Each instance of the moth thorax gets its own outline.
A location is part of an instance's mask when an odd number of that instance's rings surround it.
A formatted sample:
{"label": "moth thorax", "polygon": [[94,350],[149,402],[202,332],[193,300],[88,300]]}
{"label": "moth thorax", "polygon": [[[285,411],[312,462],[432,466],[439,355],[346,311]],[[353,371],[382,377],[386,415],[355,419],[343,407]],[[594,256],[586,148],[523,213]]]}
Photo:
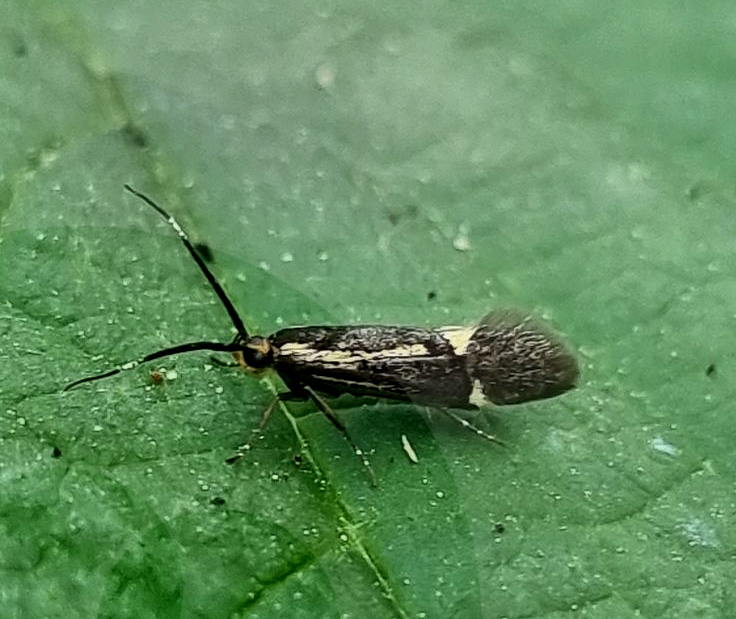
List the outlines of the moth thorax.
{"label": "moth thorax", "polygon": [[236,338],[236,343],[240,348],[232,353],[234,358],[238,364],[242,366],[246,372],[255,375],[261,374],[273,365],[273,350],[268,338],[260,336],[253,336],[246,339],[241,337]]}

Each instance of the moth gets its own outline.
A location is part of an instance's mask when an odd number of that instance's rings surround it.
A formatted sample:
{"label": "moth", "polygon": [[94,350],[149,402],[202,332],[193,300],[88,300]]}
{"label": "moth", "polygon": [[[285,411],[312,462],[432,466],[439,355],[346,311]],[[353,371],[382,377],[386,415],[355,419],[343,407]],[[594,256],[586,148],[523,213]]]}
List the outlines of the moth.
{"label": "moth", "polygon": [[[416,327],[375,325],[338,326],[299,326],[282,329],[269,336],[254,335],[249,332],[225,291],[176,219],[145,194],[125,184],[125,189],[158,212],[175,231],[224,307],[236,331],[234,339],[228,343],[208,341],[188,342],[153,352],[100,373],[75,380],[64,388],[69,390],[82,384],[110,377],[156,359],[193,351],[230,352],[236,364],[253,376],[260,377],[269,370],[275,371],[286,386],[264,411],[258,430],[262,430],[278,401],[311,400],[344,436],[363,463],[375,483],[375,476],[366,455],[354,442],[341,421],[325,399],[347,394],[414,403],[439,408],[461,424],[489,440],[500,442],[451,410],[517,404],[557,396],[575,387],[579,377],[578,361],[560,339],[528,318],[514,312],[493,311],[473,326]],[[246,445],[227,461],[233,462],[243,455]]]}

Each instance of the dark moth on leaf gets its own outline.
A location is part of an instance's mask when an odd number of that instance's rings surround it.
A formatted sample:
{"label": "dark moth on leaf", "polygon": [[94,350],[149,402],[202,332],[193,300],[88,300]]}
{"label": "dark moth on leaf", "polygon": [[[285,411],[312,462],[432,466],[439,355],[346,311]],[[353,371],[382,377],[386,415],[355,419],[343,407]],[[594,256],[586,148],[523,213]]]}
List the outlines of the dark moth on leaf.
{"label": "dark moth on leaf", "polygon": [[[198,341],[181,344],[145,355],[99,374],[79,379],[66,386],[65,391],[81,384],[106,378],[154,360],[181,353],[204,350],[230,353],[239,367],[256,376],[273,369],[285,383],[287,390],[277,395],[262,416],[259,430],[263,428],[278,401],[310,399],[344,435],[375,481],[370,464],[324,397],[348,394],[411,402],[440,408],[464,426],[489,440],[498,441],[448,409],[473,409],[487,404],[502,405],[515,404],[557,396],[574,387],[579,377],[578,362],[559,339],[527,318],[511,312],[492,312],[474,326],[446,326],[434,328],[374,325],[289,327],[268,336],[251,335],[228,296],[205,262],[210,256],[202,256],[178,222],[153,200],[126,185],[126,189],[158,212],[176,232],[223,305],[237,333],[231,342]],[[250,446],[244,445],[229,462],[237,460]]]}

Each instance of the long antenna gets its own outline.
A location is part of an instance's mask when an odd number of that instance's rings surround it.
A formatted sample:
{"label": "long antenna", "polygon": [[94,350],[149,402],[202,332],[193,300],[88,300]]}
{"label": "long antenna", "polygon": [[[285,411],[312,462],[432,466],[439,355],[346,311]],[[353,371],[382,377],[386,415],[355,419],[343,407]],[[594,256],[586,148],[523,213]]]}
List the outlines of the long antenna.
{"label": "long antenna", "polygon": [[222,287],[193,246],[187,234],[175,218],[150,198],[144,194],[136,190],[126,183],[124,187],[127,191],[139,198],[158,212],[176,232],[224,306],[233,324],[241,338],[248,339],[249,335],[247,330],[242,320],[233,304]]}
{"label": "long antenna", "polygon": [[186,233],[179,223],[165,210],[146,195],[125,184],[124,188],[157,211],[175,231],[206,278],[212,288],[224,306],[239,336],[229,344],[204,341],[186,343],[163,349],[124,363],[104,372],[76,380],[64,387],[62,391],[67,391],[83,383],[91,382],[110,377],[124,371],[132,370],[142,364],[160,358],[193,351],[204,350],[219,352],[234,352],[241,349],[241,345],[238,340],[249,340],[249,334],[243,322],[226,293],[195,249]]}
{"label": "long antenna", "polygon": [[135,360],[129,361],[104,372],[99,374],[86,377],[76,380],[64,387],[62,391],[68,391],[83,383],[90,382],[110,377],[124,371],[132,370],[142,364],[153,360],[186,352],[201,350],[207,350],[219,352],[232,352],[239,349],[238,345],[234,343],[226,344],[215,342],[210,342],[202,341],[182,344],[151,353]]}

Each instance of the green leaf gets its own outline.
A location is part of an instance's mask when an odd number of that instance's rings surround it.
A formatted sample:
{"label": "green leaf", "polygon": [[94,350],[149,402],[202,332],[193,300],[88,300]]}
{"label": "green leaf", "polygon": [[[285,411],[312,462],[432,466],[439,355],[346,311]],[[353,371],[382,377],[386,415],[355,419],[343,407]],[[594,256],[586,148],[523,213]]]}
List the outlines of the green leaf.
{"label": "green leaf", "polygon": [[[42,617],[564,617],[576,611],[591,617],[729,617],[734,607],[736,527],[732,395],[734,311],[734,128],[727,120],[734,98],[733,4],[617,3],[604,9],[589,3],[443,4],[348,5],[205,2],[116,3],[9,0],[0,27],[0,527],[0,594],[7,617]],[[127,181],[162,202],[213,255],[212,265],[252,330],[268,334],[286,325],[370,323],[432,325],[471,323],[492,308],[515,307],[549,318],[579,350],[584,375],[580,389],[554,400],[484,412],[476,421],[504,440],[506,449],[486,443],[435,412],[412,406],[338,399],[334,403],[354,439],[369,454],[380,484],[376,490],[341,435],[308,404],[285,405],[236,466],[223,463],[247,438],[280,385],[214,366],[205,354],[182,356],[153,366],[176,371],[157,384],[146,367],[61,394],[66,382],[178,342],[233,337],[226,314],[167,224],[121,188]],[[401,448],[404,434],[420,458],[412,465]]]}

